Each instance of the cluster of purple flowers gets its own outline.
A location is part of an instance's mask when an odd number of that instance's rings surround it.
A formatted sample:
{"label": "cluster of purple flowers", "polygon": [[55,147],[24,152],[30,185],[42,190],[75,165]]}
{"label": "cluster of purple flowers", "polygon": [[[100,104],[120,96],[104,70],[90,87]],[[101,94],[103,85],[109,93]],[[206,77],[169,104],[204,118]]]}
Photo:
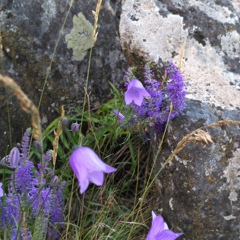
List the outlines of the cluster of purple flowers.
{"label": "cluster of purple flowers", "polygon": [[[0,211],[1,209],[0,223],[2,229],[8,229],[11,239],[29,240],[33,238],[33,234],[39,234],[37,239],[57,239],[60,226],[64,219],[63,215],[65,182],[60,183],[49,165],[52,160],[52,152],[49,151],[44,154],[41,163],[35,166],[29,158],[30,134],[30,130],[27,130],[24,135],[21,146],[21,154],[17,147],[13,148],[9,155],[9,163],[10,167],[13,171],[8,189],[5,195],[2,188],[2,184],[0,181]],[[180,113],[184,108],[184,102],[185,94],[183,80],[182,76],[173,63],[169,62],[166,66],[166,74],[167,78],[162,82],[158,82],[154,77],[149,65],[146,65],[144,71],[145,87],[132,73],[130,68],[126,75],[127,83],[126,82],[127,90],[125,94],[125,102],[133,108],[134,114],[134,118],[133,122],[145,121],[148,125],[149,129],[153,129],[160,132],[168,119],[172,119]],[[70,165],[79,182],[80,194],[83,194],[87,189],[90,183],[100,186],[104,185],[104,174],[114,173],[116,169],[104,163],[92,149],[82,145],[72,152],[70,159]],[[183,234],[181,233],[175,233],[168,229],[168,227],[161,216],[157,216],[152,212],[152,226],[147,236],[146,240],[174,240]],[[124,121],[126,117],[114,109],[114,113],[118,118],[120,122]],[[73,133],[79,132],[79,123],[73,123],[71,127]],[[67,127],[68,123],[66,118],[62,120],[62,127]]]}
{"label": "cluster of purple flowers", "polygon": [[135,118],[133,122],[144,122],[147,124],[148,130],[152,130],[157,133],[161,132],[168,119],[172,120],[175,117],[184,109],[185,105],[185,95],[184,84],[182,75],[177,68],[172,62],[168,62],[165,67],[166,71],[166,78],[161,82],[157,81],[154,76],[151,69],[149,64],[146,64],[144,70],[144,82],[145,88],[143,84],[133,75],[131,67],[127,72],[125,76],[127,90],[125,94],[125,101],[127,105],[131,105],[133,109]]}
{"label": "cluster of purple flowers", "polygon": [[43,155],[42,163],[36,167],[29,158],[30,130],[27,130],[23,137],[21,147],[21,154],[16,147],[12,149],[9,155],[9,164],[13,171],[8,189],[5,195],[1,187],[0,192],[0,196],[2,201],[0,201],[1,214],[0,219],[1,228],[10,230],[11,239],[32,239],[32,233],[37,231],[37,228],[41,228],[42,239],[57,239],[60,223],[64,221],[63,211],[64,203],[64,190],[66,183],[64,182],[59,182],[53,171],[49,166],[49,164],[52,159],[52,153],[50,150]]}

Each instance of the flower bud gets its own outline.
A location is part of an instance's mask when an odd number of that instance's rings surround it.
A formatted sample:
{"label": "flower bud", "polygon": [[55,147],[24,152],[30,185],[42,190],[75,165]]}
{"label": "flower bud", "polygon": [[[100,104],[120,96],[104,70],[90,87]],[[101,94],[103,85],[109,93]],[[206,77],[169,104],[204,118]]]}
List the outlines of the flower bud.
{"label": "flower bud", "polygon": [[54,188],[55,187],[56,187],[59,181],[57,176],[55,176],[51,179],[50,183],[50,187]]}
{"label": "flower bud", "polygon": [[33,143],[35,148],[36,148],[37,151],[41,153],[42,149],[41,143],[38,141],[34,141],[34,143]]}
{"label": "flower bud", "polygon": [[123,121],[125,117],[124,116],[124,115],[117,110],[113,110],[114,115],[116,115],[120,121]]}
{"label": "flower bud", "polygon": [[65,130],[68,128],[68,123],[69,125],[68,119],[65,117],[64,116],[61,120],[62,129]]}
{"label": "flower bud", "polygon": [[80,124],[76,123],[73,123],[71,126],[72,133],[73,132],[75,133],[78,132]]}
{"label": "flower bud", "polygon": [[9,161],[11,169],[12,168],[16,168],[19,163],[20,159],[20,155],[19,151],[17,147],[14,147],[10,152],[9,157]]}

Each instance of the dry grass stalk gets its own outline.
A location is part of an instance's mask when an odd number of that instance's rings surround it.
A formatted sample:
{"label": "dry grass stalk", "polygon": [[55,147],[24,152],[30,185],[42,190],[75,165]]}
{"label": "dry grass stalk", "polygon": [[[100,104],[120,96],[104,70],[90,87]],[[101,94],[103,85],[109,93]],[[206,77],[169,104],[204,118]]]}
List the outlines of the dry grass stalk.
{"label": "dry grass stalk", "polygon": [[17,98],[20,102],[20,105],[23,110],[31,115],[31,122],[33,130],[33,138],[38,141],[41,142],[42,135],[41,128],[41,122],[39,112],[37,108],[34,104],[21,89],[19,85],[11,78],[0,74],[0,81],[1,81],[8,87],[13,91],[13,93]]}
{"label": "dry grass stalk", "polygon": [[183,44],[182,51],[181,49],[180,57],[179,66],[178,67],[181,72],[182,70],[182,64],[185,52],[186,48],[186,39]]}
{"label": "dry grass stalk", "polygon": [[240,122],[239,121],[227,120],[222,120],[217,122],[216,122],[207,126],[208,127],[209,127],[213,128],[217,126],[232,125],[239,125],[240,127]]}
{"label": "dry grass stalk", "polygon": [[[52,156],[53,166],[55,167],[57,155],[58,150],[58,146],[59,138],[63,131],[62,132],[62,128],[61,119],[58,123],[57,131],[54,130],[54,135],[55,137],[53,143],[53,147]],[[61,118],[65,117],[65,113],[64,106],[61,106]]]}
{"label": "dry grass stalk", "polygon": [[[181,141],[178,143],[176,148],[167,160],[167,162],[171,162],[175,156],[176,155],[183,150],[187,143],[192,142],[203,142],[207,144],[210,142],[211,143],[213,143],[210,134],[200,128],[195,130],[189,134],[183,137]],[[205,128],[213,128],[218,126],[231,125],[239,125],[240,127],[240,122],[236,121],[228,120],[223,120],[216,122],[206,126]]]}
{"label": "dry grass stalk", "polygon": [[94,18],[93,34],[93,43],[94,45],[97,39],[98,32],[97,31],[98,24],[98,20],[100,9],[102,2],[102,0],[98,0],[96,8],[96,11],[92,11]]}
{"label": "dry grass stalk", "polygon": [[23,240],[27,240],[27,228],[26,217],[26,213],[24,208],[22,208],[22,223],[23,235],[22,233],[23,237]]}
{"label": "dry grass stalk", "polygon": [[185,136],[183,138],[177,145],[177,147],[169,157],[167,160],[167,162],[171,162],[173,160],[174,156],[178,154],[178,153],[182,151],[188,142],[203,142],[207,144],[208,144],[208,142],[214,143],[213,142],[210,135],[206,132],[204,130],[198,129]]}

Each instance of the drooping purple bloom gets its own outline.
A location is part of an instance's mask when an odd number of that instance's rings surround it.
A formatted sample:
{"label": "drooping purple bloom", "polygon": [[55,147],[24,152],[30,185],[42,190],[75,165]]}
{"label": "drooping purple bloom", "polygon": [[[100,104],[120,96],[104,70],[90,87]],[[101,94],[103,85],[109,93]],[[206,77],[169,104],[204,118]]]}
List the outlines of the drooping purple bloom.
{"label": "drooping purple bloom", "polygon": [[139,80],[135,79],[133,79],[128,83],[127,90],[125,93],[125,101],[127,105],[131,104],[133,101],[137,106],[141,106],[145,97],[150,97],[150,95],[146,90],[143,85]]}
{"label": "drooping purple bloom", "polygon": [[173,231],[169,230],[168,226],[164,220],[162,216],[156,216],[156,215],[152,210],[152,225],[149,232],[148,233],[146,240],[174,240],[184,234],[182,233],[174,233]]}
{"label": "drooping purple bloom", "polygon": [[0,182],[0,196],[1,198],[4,194],[2,187],[2,182]]}
{"label": "drooping purple bloom", "polygon": [[113,113],[117,116],[120,121],[123,121],[125,117],[124,116],[124,115],[117,110],[113,110]]}
{"label": "drooping purple bloom", "polygon": [[97,155],[93,150],[87,147],[80,147],[73,151],[73,152],[70,157],[70,165],[79,182],[80,192],[80,194],[84,193],[88,187],[90,182],[94,183],[98,186],[102,186],[103,185],[104,177],[104,173],[111,173],[116,171],[116,169],[104,163]]}

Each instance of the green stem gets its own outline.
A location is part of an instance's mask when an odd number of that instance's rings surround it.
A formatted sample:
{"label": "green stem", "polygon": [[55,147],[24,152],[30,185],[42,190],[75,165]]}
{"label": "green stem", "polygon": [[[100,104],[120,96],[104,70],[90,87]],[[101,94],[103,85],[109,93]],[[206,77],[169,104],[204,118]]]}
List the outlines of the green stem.
{"label": "green stem", "polygon": [[82,146],[82,135],[81,135],[84,115],[85,109],[87,98],[87,92],[89,81],[90,69],[92,56],[92,52],[93,48],[90,48],[90,51],[89,55],[87,71],[86,82],[84,91],[85,93],[84,92],[84,97],[82,111],[81,122],[79,132],[79,138],[78,145],[81,146]]}

